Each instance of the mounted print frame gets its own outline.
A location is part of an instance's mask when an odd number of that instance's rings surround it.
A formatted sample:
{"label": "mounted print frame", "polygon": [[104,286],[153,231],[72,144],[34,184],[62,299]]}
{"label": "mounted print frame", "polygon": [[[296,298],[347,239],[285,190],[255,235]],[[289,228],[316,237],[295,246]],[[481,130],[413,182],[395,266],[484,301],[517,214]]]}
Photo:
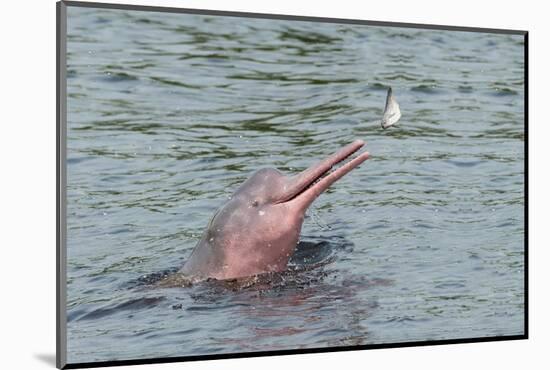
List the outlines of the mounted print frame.
{"label": "mounted print frame", "polygon": [[528,339],[528,35],[526,31],[415,24],[83,2],[60,1],[57,6],[57,368],[75,368],[524,339]]}

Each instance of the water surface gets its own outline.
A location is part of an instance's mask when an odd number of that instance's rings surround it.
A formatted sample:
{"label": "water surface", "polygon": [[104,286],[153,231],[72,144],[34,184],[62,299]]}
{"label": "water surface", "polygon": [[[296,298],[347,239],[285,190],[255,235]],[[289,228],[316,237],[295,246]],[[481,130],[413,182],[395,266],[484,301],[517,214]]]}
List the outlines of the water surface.
{"label": "water surface", "polygon": [[[146,358],[509,335],[523,334],[524,274],[524,85],[523,38],[519,36],[397,28],[79,8],[68,8],[68,357],[69,363]],[[257,284],[235,290],[231,285],[205,283],[186,288],[148,288],[146,284],[177,269],[186,260],[214,212],[255,169],[272,166],[292,175],[357,138],[364,139],[373,158],[334,185],[313,204],[303,229],[303,241],[322,244],[322,266],[273,278],[272,284]],[[392,86],[403,115],[397,126],[383,132],[373,121],[381,118],[387,86]]]}

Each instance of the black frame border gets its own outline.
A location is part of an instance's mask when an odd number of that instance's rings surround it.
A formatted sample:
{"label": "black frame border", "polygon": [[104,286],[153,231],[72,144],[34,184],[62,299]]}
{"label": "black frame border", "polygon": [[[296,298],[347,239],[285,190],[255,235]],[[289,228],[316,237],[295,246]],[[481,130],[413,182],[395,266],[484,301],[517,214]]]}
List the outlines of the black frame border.
{"label": "black frame border", "polygon": [[[528,147],[528,98],[529,94],[528,65],[529,57],[528,38],[529,32],[525,30],[500,29],[392,22],[289,15],[197,9],[78,1],[57,1],[56,7],[56,182],[56,365],[60,369],[71,369],[198,361],[238,358],[320,353],[395,348],[518,340],[529,339],[528,290],[529,283],[528,264]],[[406,28],[518,35],[524,36],[524,334],[520,335],[478,337],[457,339],[417,341],[348,346],[233,353],[169,357],[75,363],[67,363],[66,274],[66,190],[67,183],[66,170],[67,121],[66,100],[66,64],[67,6],[76,7],[173,13],[299,21]]]}

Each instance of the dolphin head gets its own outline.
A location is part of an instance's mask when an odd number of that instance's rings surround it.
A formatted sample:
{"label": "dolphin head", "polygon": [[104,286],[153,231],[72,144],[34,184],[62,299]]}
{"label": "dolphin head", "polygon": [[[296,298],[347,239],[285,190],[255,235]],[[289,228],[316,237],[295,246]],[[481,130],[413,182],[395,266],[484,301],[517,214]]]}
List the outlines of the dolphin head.
{"label": "dolphin head", "polygon": [[[356,140],[332,155],[294,176],[286,176],[276,169],[266,168],[257,171],[241,185],[226,204],[216,212],[203,236],[183,270],[188,273],[194,272],[186,266],[207,265],[208,276],[225,279],[255,275],[261,273],[284,270],[298,242],[306,210],[318,196],[336,181],[368,159],[369,154],[364,152],[336,168],[336,166],[347,159],[364,145],[364,141]],[[203,261],[195,264],[193,259]]]}

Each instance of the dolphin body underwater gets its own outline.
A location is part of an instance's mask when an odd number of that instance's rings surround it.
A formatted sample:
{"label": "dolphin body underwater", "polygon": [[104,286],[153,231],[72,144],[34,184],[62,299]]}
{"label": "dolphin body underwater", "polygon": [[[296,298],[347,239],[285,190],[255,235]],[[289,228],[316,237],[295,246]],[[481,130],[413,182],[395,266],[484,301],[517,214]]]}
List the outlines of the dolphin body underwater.
{"label": "dolphin body underwater", "polygon": [[275,169],[268,168],[260,169],[244,182],[223,206],[217,210],[189,258],[178,272],[183,275],[198,280],[213,278],[220,280],[242,278],[267,273],[284,271],[297,246],[306,211],[316,198],[335,182],[369,158],[369,152],[363,152],[337,168],[334,167],[349,158],[366,144],[361,140],[356,140],[325,159],[296,175],[288,177]]}

